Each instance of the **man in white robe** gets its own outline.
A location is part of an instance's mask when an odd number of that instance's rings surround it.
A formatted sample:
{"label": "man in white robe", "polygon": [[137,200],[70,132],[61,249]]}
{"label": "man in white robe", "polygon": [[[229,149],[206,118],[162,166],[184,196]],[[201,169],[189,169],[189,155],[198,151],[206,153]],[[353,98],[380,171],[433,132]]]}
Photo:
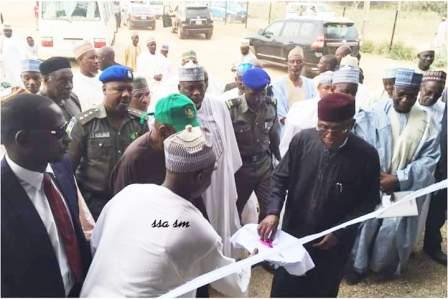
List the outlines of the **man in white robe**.
{"label": "man in white robe", "polygon": [[[358,108],[360,107],[364,109],[368,109],[369,107],[369,100],[370,98],[369,93],[367,87],[363,84],[361,82],[361,77],[360,77],[358,81],[358,85],[355,99],[356,101],[356,107]],[[347,55],[341,59],[339,68],[343,68],[345,66],[354,67],[352,68],[356,68],[360,69],[359,76],[361,76],[361,69],[359,67],[359,61],[357,58],[350,55]]]}
{"label": "man in white robe", "polygon": [[445,86],[446,78],[446,73],[443,71],[428,71],[424,73],[421,86],[418,100],[417,105],[421,108],[428,112],[431,116],[434,126],[437,130],[441,129],[442,120],[445,107],[445,103],[441,102],[441,96]]}
{"label": "man in white robe", "polygon": [[331,93],[333,72],[330,71],[319,74],[319,81],[317,85],[318,96],[306,101],[297,102],[293,104],[288,113],[286,119],[283,135],[280,142],[280,153],[282,158],[287,151],[290,143],[292,139],[296,134],[305,129],[316,127],[318,119],[317,116],[317,109],[318,101],[323,97]]}
{"label": "man in white robe", "polygon": [[4,74],[3,73],[4,79],[1,81],[6,81],[14,87],[21,87],[23,86],[20,75],[21,71],[21,63],[25,58],[24,48],[24,44],[19,42],[15,36],[13,36],[13,32],[11,26],[7,25],[3,25],[3,36],[0,37],[0,61],[2,65]]}
{"label": "man in white robe", "polygon": [[[211,74],[206,70],[205,71],[206,94],[206,95],[215,96],[220,96],[223,94],[225,85],[224,84],[219,78]],[[190,51],[187,51],[182,54],[182,58],[181,65],[185,65],[186,63],[191,62],[195,64],[199,64],[196,52],[192,50],[188,50]]]}
{"label": "man in white robe", "polygon": [[75,93],[80,101],[82,110],[85,111],[101,103],[104,97],[103,90],[103,86],[99,78],[99,68],[98,57],[95,49],[90,42],[85,41],[75,47],[74,51],[75,57],[79,65],[79,70],[73,73],[73,93]]}
{"label": "man in white robe", "polygon": [[243,64],[248,63],[254,65],[258,65],[259,63],[255,55],[251,52],[250,51],[250,43],[248,39],[243,38],[240,42],[240,56],[238,60],[232,65],[232,71],[236,71],[236,69],[239,64]]}
{"label": "man in white robe", "polygon": [[236,205],[237,197],[236,185],[234,175],[242,165],[242,161],[236,140],[229,112],[224,102],[205,94],[205,87],[204,69],[199,65],[189,62],[179,69],[179,92],[190,98],[196,105],[198,112],[198,117],[203,127],[207,128],[210,132],[213,140],[214,150],[217,160],[217,170],[212,174],[210,186],[203,195],[204,202],[210,223],[223,240],[223,251],[226,256],[232,256],[230,238],[240,227],[239,218]]}
{"label": "man in white robe", "polygon": [[278,117],[282,129],[285,123],[287,113],[292,105],[297,102],[314,98],[317,94],[313,81],[301,75],[304,64],[303,56],[303,49],[299,47],[296,47],[289,52],[288,57],[288,75],[275,82],[272,86],[274,95],[277,100],[277,109]]}
{"label": "man in white robe", "polygon": [[368,107],[367,108],[369,109],[375,105],[375,104],[384,100],[392,100],[392,95],[394,87],[395,79],[396,68],[389,68],[384,71],[384,73],[382,77],[383,88],[379,91],[375,93],[375,96],[371,97],[368,103]]}
{"label": "man in white robe", "polygon": [[[415,104],[421,81],[422,75],[410,69],[397,69],[392,101],[386,100],[375,105],[371,111],[361,111],[356,118],[355,133],[364,139],[376,148],[379,154],[381,167],[380,184],[383,194],[394,195],[399,191],[413,191],[430,185],[434,180],[434,170],[440,155],[438,134],[431,124],[430,115]],[[350,271],[346,276],[347,281],[352,284],[356,283],[366,276],[369,270],[382,274],[387,278],[401,274],[406,266],[417,239],[418,226],[425,222],[426,214],[424,210],[429,203],[420,197],[417,201],[419,216],[395,217],[380,219],[373,219],[363,223],[353,249],[353,260]]]}
{"label": "man in white robe", "polygon": [[[189,125],[186,129],[167,138],[164,142],[166,173],[162,186],[151,184],[133,184],[126,187],[112,198],[102,211],[91,241],[94,257],[81,292],[81,297],[154,297],[162,295],[200,275],[231,263],[235,260],[223,256],[221,239],[204,217],[191,201],[205,191],[212,181],[211,177],[216,168],[215,146],[209,136],[199,128]],[[247,290],[250,279],[250,268],[245,268],[214,283],[215,288],[227,296],[238,297]],[[185,297],[195,297],[195,291],[191,291]]]}
{"label": "man in white robe", "polygon": [[140,76],[146,79],[149,85],[150,90],[152,95],[152,100],[147,110],[151,112],[153,111],[158,100],[163,97],[167,95],[164,91],[164,84],[167,79],[166,77],[168,74],[168,65],[167,58],[161,54],[157,53],[157,45],[156,40],[151,36],[147,41],[146,45],[147,49],[143,49],[137,59],[136,73]]}

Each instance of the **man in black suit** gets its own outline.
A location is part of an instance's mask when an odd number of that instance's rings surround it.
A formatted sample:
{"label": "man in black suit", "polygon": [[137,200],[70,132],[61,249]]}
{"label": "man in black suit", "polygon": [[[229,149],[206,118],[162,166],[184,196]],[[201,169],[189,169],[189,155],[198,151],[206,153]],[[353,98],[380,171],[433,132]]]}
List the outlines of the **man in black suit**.
{"label": "man in black suit", "polygon": [[68,138],[65,132],[66,121],[60,108],[50,98],[29,94],[21,94],[2,101],[1,109],[1,140],[6,149],[6,154],[1,163],[1,297],[61,297],[78,295],[91,259],[90,251],[81,228],[79,217],[77,189],[70,161],[64,158]]}

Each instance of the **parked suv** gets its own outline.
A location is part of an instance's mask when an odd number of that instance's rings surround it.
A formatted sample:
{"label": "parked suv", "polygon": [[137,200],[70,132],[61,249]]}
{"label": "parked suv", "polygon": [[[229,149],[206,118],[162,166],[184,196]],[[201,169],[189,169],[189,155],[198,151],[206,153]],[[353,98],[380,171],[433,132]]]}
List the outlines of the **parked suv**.
{"label": "parked suv", "polygon": [[124,21],[125,25],[128,25],[130,30],[131,28],[138,27],[150,28],[155,31],[156,26],[156,16],[151,5],[141,0],[130,0],[124,12]]}
{"label": "parked suv", "polygon": [[297,17],[273,22],[264,29],[259,30],[257,34],[248,38],[255,54],[258,59],[267,61],[274,64],[283,65],[287,65],[287,56],[290,50],[297,46],[302,47],[304,52],[304,74],[308,76],[312,77],[318,74],[317,64],[323,55],[334,54],[337,48],[344,44],[350,46],[354,56],[358,55],[360,44],[358,32],[354,25],[354,22],[346,18],[320,17]]}
{"label": "parked suv", "polygon": [[172,32],[174,33],[178,33],[179,38],[184,39],[188,34],[195,33],[199,34],[203,33],[207,39],[211,39],[213,32],[213,21],[211,18],[209,8],[206,6],[186,6],[182,7],[179,7],[176,13],[175,19],[173,23]]}

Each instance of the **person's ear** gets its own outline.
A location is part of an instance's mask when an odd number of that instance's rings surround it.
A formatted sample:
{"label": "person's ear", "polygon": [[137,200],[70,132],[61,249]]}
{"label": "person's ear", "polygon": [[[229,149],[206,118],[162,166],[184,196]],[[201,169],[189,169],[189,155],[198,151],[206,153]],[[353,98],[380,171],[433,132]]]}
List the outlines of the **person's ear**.
{"label": "person's ear", "polygon": [[102,90],[104,95],[106,94],[106,84],[103,84],[102,86]]}
{"label": "person's ear", "polygon": [[177,85],[178,88],[179,93],[181,90],[181,85],[179,83],[178,86]]}
{"label": "person's ear", "polygon": [[29,135],[26,131],[22,130],[19,130],[15,135],[14,139],[16,144],[22,147],[24,147],[28,145],[30,141],[29,139]]}
{"label": "person's ear", "polygon": [[159,128],[159,133],[162,140],[164,140],[173,134],[176,133],[175,129],[171,128],[168,126],[161,124]]}

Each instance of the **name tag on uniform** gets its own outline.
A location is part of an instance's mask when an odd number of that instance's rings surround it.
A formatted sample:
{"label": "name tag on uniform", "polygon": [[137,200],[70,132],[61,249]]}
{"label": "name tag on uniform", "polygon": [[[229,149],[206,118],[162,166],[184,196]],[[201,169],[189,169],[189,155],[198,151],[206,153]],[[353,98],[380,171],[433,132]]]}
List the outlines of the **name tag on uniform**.
{"label": "name tag on uniform", "polygon": [[110,137],[110,133],[108,132],[97,132],[99,133],[95,133],[93,136],[93,138],[106,138]]}

